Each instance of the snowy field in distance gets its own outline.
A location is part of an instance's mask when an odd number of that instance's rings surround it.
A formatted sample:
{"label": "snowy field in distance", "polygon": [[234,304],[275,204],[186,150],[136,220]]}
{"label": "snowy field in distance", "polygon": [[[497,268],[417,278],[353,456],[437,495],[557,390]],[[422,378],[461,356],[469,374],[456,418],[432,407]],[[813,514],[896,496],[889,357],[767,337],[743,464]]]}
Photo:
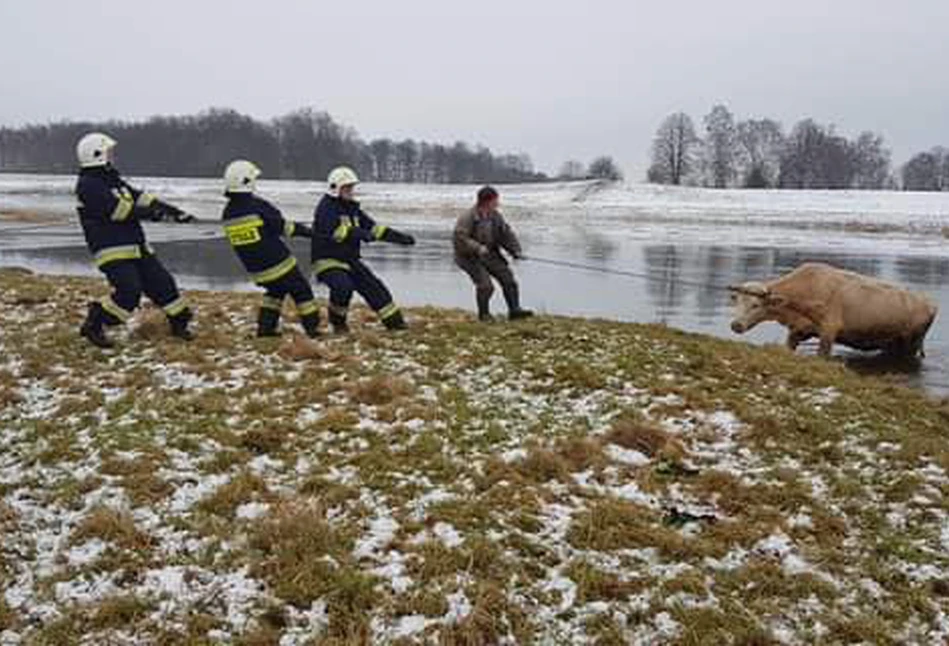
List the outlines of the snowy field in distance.
{"label": "snowy field in distance", "polygon": [[[524,220],[542,220],[546,223],[594,219],[606,226],[638,222],[667,222],[743,226],[770,226],[792,228],[844,229],[883,227],[915,234],[938,234],[949,225],[949,193],[918,193],[854,191],[777,191],[717,190],[625,183],[600,185],[594,182],[554,182],[550,183],[502,186],[502,198],[508,212]],[[360,186],[361,200],[376,213],[408,219],[452,218],[473,201],[476,185],[366,184]],[[0,209],[64,215],[73,214],[73,176],[19,175],[0,175]],[[162,178],[131,178],[135,184],[154,192],[205,219],[218,220],[223,203],[219,179]],[[260,192],[296,218],[308,217],[323,188],[323,182],[260,180]]]}

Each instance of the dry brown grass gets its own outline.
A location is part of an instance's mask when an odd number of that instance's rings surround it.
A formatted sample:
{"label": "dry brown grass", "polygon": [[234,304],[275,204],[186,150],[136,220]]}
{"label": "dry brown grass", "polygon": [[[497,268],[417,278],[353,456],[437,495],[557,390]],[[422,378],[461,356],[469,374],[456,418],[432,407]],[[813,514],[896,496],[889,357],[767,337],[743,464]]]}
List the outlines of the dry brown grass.
{"label": "dry brown grass", "polygon": [[273,454],[287,448],[290,440],[291,432],[289,428],[279,425],[269,425],[265,427],[251,429],[240,435],[240,447],[256,454]]}
{"label": "dry brown grass", "polygon": [[308,607],[315,600],[332,591],[338,571],[332,560],[341,558],[347,552],[348,544],[346,537],[342,535],[327,522],[322,507],[314,503],[288,502],[274,507],[268,516],[257,523],[249,538],[250,547],[261,554],[253,573],[265,579],[272,587],[275,594],[288,602],[301,607]]}
{"label": "dry brown grass", "polygon": [[101,506],[92,509],[86,514],[73,531],[71,540],[75,545],[90,539],[96,538],[113,543],[124,549],[136,551],[148,551],[154,544],[153,538],[136,527],[134,520],[129,513],[108,507]]}
{"label": "dry brown grass", "polygon": [[611,601],[622,600],[647,588],[649,584],[648,580],[642,579],[621,580],[616,574],[602,571],[591,564],[583,561],[577,561],[570,564],[566,571],[566,575],[577,585],[578,602],[587,603],[598,601]]}
{"label": "dry brown grass", "polygon": [[562,458],[568,466],[571,472],[582,472],[591,469],[599,469],[606,465],[608,461],[601,443],[589,438],[573,436],[556,441],[555,450]]}
{"label": "dry brown grass", "polygon": [[91,627],[95,630],[124,627],[131,625],[147,616],[155,607],[154,603],[135,596],[116,596],[107,598],[97,603],[91,613]]}
{"label": "dry brown grass", "polygon": [[318,341],[311,340],[300,334],[293,333],[288,335],[281,344],[278,353],[281,357],[295,362],[308,361],[335,361],[339,356],[327,348],[320,345]]}
{"label": "dry brown grass", "polygon": [[18,518],[18,514],[14,509],[0,499],[0,528],[7,526],[16,522]]}
{"label": "dry brown grass", "polygon": [[385,375],[378,375],[367,379],[362,379],[352,386],[350,390],[352,398],[359,403],[371,405],[382,406],[407,397],[415,392],[415,386],[407,379]]}
{"label": "dry brown grass", "polygon": [[166,317],[162,310],[147,302],[141,309],[137,315],[135,324],[131,331],[131,338],[142,341],[151,341],[169,336],[169,325]]}
{"label": "dry brown grass", "polygon": [[252,501],[258,497],[265,497],[267,493],[267,486],[264,480],[258,476],[248,472],[242,472],[235,476],[227,483],[221,486],[210,495],[198,502],[197,508],[203,512],[224,518],[233,519],[237,508],[241,505]]}
{"label": "dry brown grass", "polygon": [[528,451],[524,458],[515,463],[516,470],[523,478],[535,482],[542,483],[554,480],[566,480],[570,473],[570,469],[568,464],[561,455],[553,450],[533,445]]}
{"label": "dry brown grass", "polygon": [[649,457],[657,457],[672,441],[671,435],[657,424],[634,416],[624,416],[615,421],[611,429],[605,437],[606,441],[628,449],[638,451]]}
{"label": "dry brown grass", "polygon": [[482,583],[469,592],[472,603],[471,612],[460,621],[445,628],[440,635],[439,644],[443,646],[485,646],[499,643],[502,637],[512,632],[518,644],[530,641],[534,630],[524,612],[512,606],[508,601],[503,589],[492,583]]}
{"label": "dry brown grass", "polygon": [[[43,213],[32,211],[27,211],[16,209],[6,209],[0,212],[0,221],[18,223],[51,224],[49,225],[60,223],[67,219],[63,216],[50,213]],[[21,271],[30,271],[24,269]]]}

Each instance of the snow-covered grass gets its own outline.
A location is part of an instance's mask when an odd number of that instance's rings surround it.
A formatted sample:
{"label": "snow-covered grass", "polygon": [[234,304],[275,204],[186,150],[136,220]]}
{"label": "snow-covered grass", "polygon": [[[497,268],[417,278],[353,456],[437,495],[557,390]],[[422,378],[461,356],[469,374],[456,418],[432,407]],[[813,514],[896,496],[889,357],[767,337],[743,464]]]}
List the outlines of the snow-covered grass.
{"label": "snow-covered grass", "polygon": [[0,644],[148,643],[335,644],[438,642],[448,644],[539,643],[941,643],[949,638],[949,405],[883,381],[856,377],[835,363],[686,334],[661,327],[547,317],[516,324],[480,325],[461,312],[429,308],[410,311],[412,331],[387,335],[365,310],[356,311],[353,336],[310,342],[290,330],[280,341],[252,339],[253,295],[194,292],[199,340],[185,345],[169,338],[157,310],[140,313],[113,352],[91,349],[75,335],[87,301],[104,290],[101,281],[0,270],[0,443]]}

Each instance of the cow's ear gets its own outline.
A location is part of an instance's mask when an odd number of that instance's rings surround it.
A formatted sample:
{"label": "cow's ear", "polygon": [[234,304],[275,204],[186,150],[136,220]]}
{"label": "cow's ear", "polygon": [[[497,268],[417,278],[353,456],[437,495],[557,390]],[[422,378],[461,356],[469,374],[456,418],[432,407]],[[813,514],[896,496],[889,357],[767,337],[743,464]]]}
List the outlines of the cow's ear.
{"label": "cow's ear", "polygon": [[768,305],[778,307],[786,305],[788,302],[788,297],[784,295],[776,293],[770,292],[765,296],[765,300]]}

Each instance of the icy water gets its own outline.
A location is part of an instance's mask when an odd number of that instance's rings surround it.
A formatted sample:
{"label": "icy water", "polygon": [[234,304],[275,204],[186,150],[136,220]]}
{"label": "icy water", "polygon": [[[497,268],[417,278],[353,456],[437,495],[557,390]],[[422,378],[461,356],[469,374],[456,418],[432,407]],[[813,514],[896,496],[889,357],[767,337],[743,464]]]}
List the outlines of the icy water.
{"label": "icy water", "polygon": [[[784,329],[767,323],[741,338],[730,332],[729,295],[716,287],[747,280],[775,277],[808,260],[818,260],[898,283],[930,295],[943,309],[927,339],[927,357],[919,362],[898,363],[838,347],[835,352],[855,370],[887,375],[942,396],[949,394],[949,334],[943,318],[949,313],[949,242],[938,231],[949,223],[949,197],[888,194],[786,194],[712,193],[685,189],[679,194],[633,188],[597,196],[576,185],[547,185],[504,190],[509,216],[531,257],[582,263],[603,271],[563,268],[526,260],[516,265],[526,305],[546,313],[668,324],[677,328],[755,343],[783,342]],[[401,304],[473,308],[472,288],[451,261],[450,234],[454,217],[466,204],[471,187],[367,187],[363,203],[381,219],[417,234],[419,245],[411,249],[376,244],[367,250],[366,259],[388,283]],[[149,235],[161,257],[186,287],[232,290],[253,290],[213,222],[186,227],[149,226]],[[68,219],[60,223],[0,222],[0,265],[18,265],[50,273],[93,274],[76,224]],[[0,178],[0,208],[55,214],[69,213],[68,178]],[[222,203],[213,181],[155,179],[182,205],[203,218],[216,218]],[[276,181],[264,189],[293,217],[306,221],[317,195],[314,185]],[[651,280],[604,273],[611,270],[649,274]],[[772,220],[756,219],[760,203],[773,210]],[[878,232],[857,232],[857,224],[870,222]],[[303,262],[309,253],[303,244],[294,246]],[[804,345],[801,352],[815,352],[814,343]],[[879,225],[900,225],[880,234]]]}

